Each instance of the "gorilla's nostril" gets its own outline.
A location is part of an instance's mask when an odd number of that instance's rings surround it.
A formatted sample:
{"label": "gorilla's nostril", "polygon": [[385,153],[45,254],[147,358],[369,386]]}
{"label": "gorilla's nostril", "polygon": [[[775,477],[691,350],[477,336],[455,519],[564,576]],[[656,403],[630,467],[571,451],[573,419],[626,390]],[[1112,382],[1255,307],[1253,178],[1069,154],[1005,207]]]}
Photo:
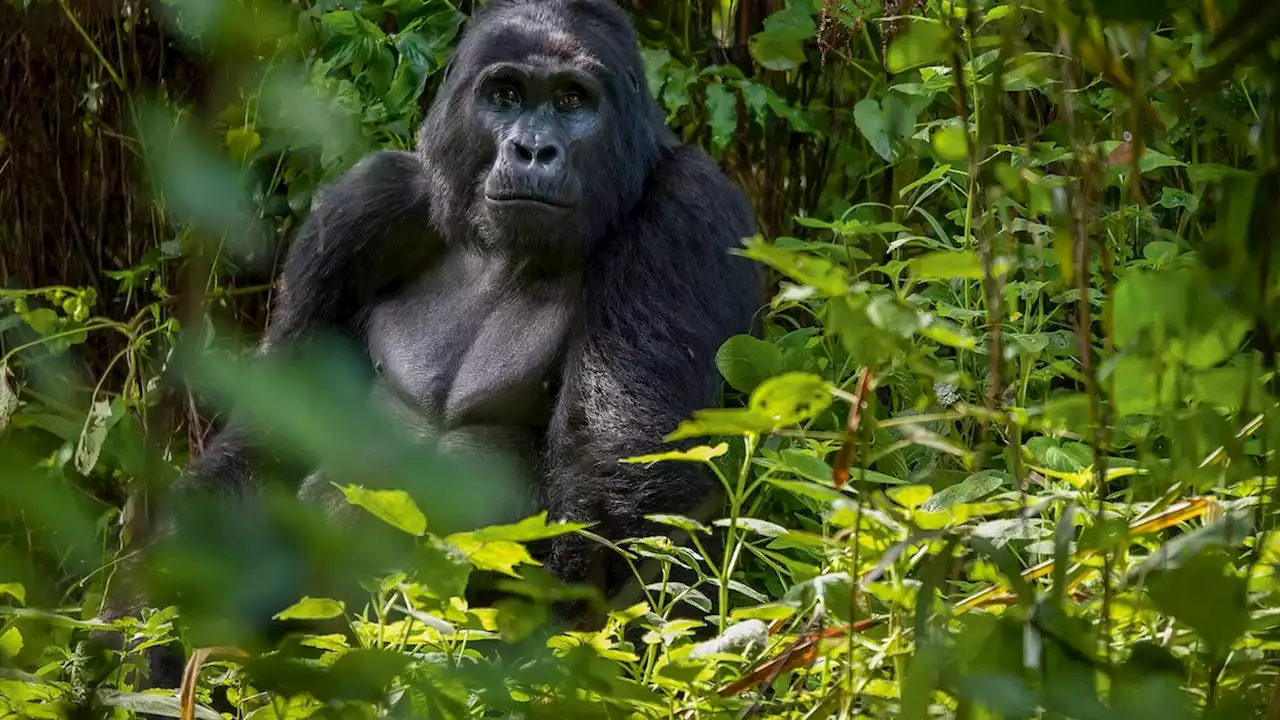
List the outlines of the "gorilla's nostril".
{"label": "gorilla's nostril", "polygon": [[513,142],[513,147],[517,158],[521,161],[527,163],[534,161],[534,153],[526,146],[518,142]]}
{"label": "gorilla's nostril", "polygon": [[554,145],[548,145],[538,149],[536,159],[539,164],[547,165],[556,160],[559,154],[558,148]]}

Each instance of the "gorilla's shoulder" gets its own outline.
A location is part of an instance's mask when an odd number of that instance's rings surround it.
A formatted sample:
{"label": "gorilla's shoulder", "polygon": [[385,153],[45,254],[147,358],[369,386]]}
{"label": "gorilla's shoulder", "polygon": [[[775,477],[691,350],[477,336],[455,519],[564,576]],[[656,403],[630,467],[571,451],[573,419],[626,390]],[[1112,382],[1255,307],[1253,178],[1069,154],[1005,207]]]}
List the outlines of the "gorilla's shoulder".
{"label": "gorilla's shoulder", "polygon": [[680,144],[662,148],[644,202],[647,212],[658,213],[657,220],[698,228],[704,237],[708,235],[727,237],[736,245],[743,237],[754,233],[755,226],[752,208],[747,196],[725,173],[709,154],[697,146]]}

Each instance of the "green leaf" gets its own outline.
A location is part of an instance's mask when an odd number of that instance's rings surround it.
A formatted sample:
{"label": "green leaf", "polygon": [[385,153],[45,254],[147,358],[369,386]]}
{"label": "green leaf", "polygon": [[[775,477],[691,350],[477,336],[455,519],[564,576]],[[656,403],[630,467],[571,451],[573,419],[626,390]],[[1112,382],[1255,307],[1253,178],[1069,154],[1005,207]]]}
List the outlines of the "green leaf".
{"label": "green leaf", "polygon": [[968,133],[963,125],[951,125],[933,134],[931,138],[931,144],[941,158],[953,161],[965,159],[968,155]]}
{"label": "green leaf", "polygon": [[771,485],[799,495],[812,498],[819,501],[828,503],[846,499],[845,495],[830,485],[807,481],[784,480],[768,477],[766,481]]}
{"label": "green leaf", "polygon": [[107,422],[111,415],[111,402],[104,400],[94,402],[87,417],[78,441],[74,460],[76,469],[83,475],[87,475],[92,472],[97,463],[103,443],[107,434]]}
{"label": "green leaf", "polygon": [[478,569],[488,571],[497,572],[514,577],[518,577],[514,570],[517,565],[525,564],[538,565],[537,561],[532,558],[525,547],[520,543],[504,540],[487,541],[476,538],[473,533],[462,533],[448,537],[449,541],[455,544],[468,560]]}
{"label": "green leaf", "polygon": [[728,443],[720,443],[714,447],[698,446],[685,451],[677,450],[664,453],[624,458],[620,462],[636,464],[669,461],[708,462],[727,453]]}
{"label": "green leaf", "polygon": [[805,62],[804,45],[806,40],[816,35],[818,29],[809,12],[797,3],[791,3],[764,19],[763,30],[750,38],[749,51],[754,60],[766,69],[784,71],[795,70]]}
{"label": "green leaf", "polygon": [[782,468],[802,477],[821,483],[829,485],[832,480],[832,469],[828,463],[810,452],[792,448],[783,450],[779,454],[779,463]]}
{"label": "green leaf", "polygon": [[733,409],[714,408],[697,411],[692,418],[681,422],[677,429],[663,439],[669,442],[689,438],[709,436],[757,434],[771,431],[775,425],[771,418],[749,409],[731,408]]}
{"label": "green leaf", "polygon": [[1147,579],[1147,587],[1152,599],[1161,611],[1194,629],[1209,644],[1213,656],[1220,657],[1246,630],[1250,619],[1246,599],[1246,581],[1230,569],[1228,558],[1224,553],[1214,551],[1197,554],[1178,569],[1157,573]]}
{"label": "green leaf", "polygon": [[1061,444],[1054,438],[1040,436],[1029,439],[1025,446],[1038,463],[1051,470],[1062,473],[1077,473],[1093,465],[1092,449],[1086,444],[1075,442]]}
{"label": "green leaf", "polygon": [[581,523],[562,521],[548,521],[548,513],[544,511],[513,524],[490,526],[464,534],[483,541],[503,541],[530,542],[559,536],[589,527],[591,523]]}
{"label": "green leaf", "polygon": [[747,257],[769,265],[795,282],[812,287],[824,295],[833,296],[843,295],[849,290],[850,280],[845,271],[824,258],[810,254],[782,248],[765,242],[761,237],[757,236],[747,241],[742,254]]}
{"label": "green leaf", "polygon": [[924,512],[942,512],[957,504],[968,503],[988,495],[1007,483],[1012,484],[1012,476],[1001,470],[986,470],[974,474],[959,483],[945,488],[930,497],[919,508]]}
{"label": "green leaf", "polygon": [[317,598],[306,597],[273,617],[278,620],[321,620],[335,618],[345,614],[345,605],[341,601],[325,598]]}
{"label": "green leaf", "polygon": [[1195,212],[1199,206],[1199,198],[1195,195],[1180,189],[1166,186],[1162,190],[1161,196],[1157,202],[1157,205],[1169,209],[1184,208],[1189,212]]}
{"label": "green leaf", "polygon": [[764,341],[750,335],[741,334],[731,337],[721,345],[716,354],[716,366],[729,385],[740,392],[749,393],[766,380],[782,372],[783,368],[783,354],[781,349],[772,343]]}
{"label": "green leaf", "polygon": [[426,532],[427,520],[412,498],[403,490],[371,490],[355,485],[350,485],[341,489],[349,503],[363,508],[384,522],[411,535],[420,536]]}
{"label": "green leaf", "polygon": [[12,627],[0,635],[0,657],[13,658],[17,656],[21,651],[23,647],[23,639],[18,627]]}
{"label": "green leaf", "polygon": [[916,118],[916,109],[897,93],[889,92],[881,102],[871,98],[865,98],[857,103],[854,108],[854,120],[859,130],[877,154],[887,162],[892,162],[897,158],[896,146],[912,134]]}
{"label": "green leaf", "polygon": [[808,420],[824,410],[830,405],[832,398],[828,384],[818,376],[809,373],[789,372],[772,378],[759,386],[752,394],[749,405],[751,411],[762,417],[770,418],[775,427],[787,426]]}
{"label": "green leaf", "polygon": [[913,510],[919,507],[932,497],[933,491],[929,485],[902,485],[886,490],[887,495],[896,503],[909,510]]}
{"label": "green leaf", "polygon": [[23,584],[15,582],[8,582],[6,583],[0,583],[0,598],[7,595],[15,598],[20,604],[25,604],[26,600],[26,592]]}
{"label": "green leaf", "polygon": [[[921,279],[950,279],[955,278],[984,279],[984,269],[980,257],[975,251],[963,250],[942,250],[928,252],[910,259],[910,266],[914,274]],[[997,276],[1006,273],[1010,268],[1010,262],[1005,258],[995,258],[992,262],[992,273]]]}
{"label": "green leaf", "polygon": [[711,129],[712,141],[717,148],[725,148],[736,134],[738,123],[737,108],[737,96],[729,87],[723,84],[718,83],[708,86],[706,93],[708,125]]}
{"label": "green leaf", "polygon": [[898,74],[910,69],[929,64],[947,64],[952,42],[951,32],[938,21],[924,20],[913,17],[903,32],[890,42],[886,55],[886,67],[891,74]]}

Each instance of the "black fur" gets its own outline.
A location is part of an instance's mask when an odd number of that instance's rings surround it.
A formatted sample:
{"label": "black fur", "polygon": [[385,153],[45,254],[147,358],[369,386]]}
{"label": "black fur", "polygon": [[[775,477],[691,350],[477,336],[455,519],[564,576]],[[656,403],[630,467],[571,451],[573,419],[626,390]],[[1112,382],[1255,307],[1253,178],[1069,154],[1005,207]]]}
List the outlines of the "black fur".
{"label": "black fur", "polygon": [[[477,14],[463,36],[439,95],[422,124],[417,154],[384,152],[372,155],[327,188],[290,251],[262,353],[286,353],[322,330],[343,333],[369,351],[370,376],[422,420],[423,433],[466,452],[479,446],[534,459],[528,511],[546,508],[554,518],[593,522],[610,539],[662,532],[642,519],[649,513],[691,513],[716,493],[717,485],[703,467],[676,462],[647,466],[618,463],[621,457],[661,451],[665,436],[686,416],[717,401],[716,349],[730,335],[748,331],[761,299],[761,278],[752,263],[729,252],[755,231],[748,201],[702,150],[679,144],[646,88],[637,38],[625,14],[610,0],[490,0]],[[579,115],[492,108],[475,88],[487,69],[498,62],[541,67],[543,62],[588,72],[600,92]],[[221,433],[174,488],[169,507],[188,506],[208,491],[252,496],[260,434],[234,423]],[[572,534],[554,540],[544,563],[555,576],[612,590],[629,574],[602,549]],[[493,187],[555,191],[577,199],[571,210],[486,202]],[[510,138],[554,145],[565,164],[501,166]],[[537,77],[529,81],[530,98],[541,97]]]}

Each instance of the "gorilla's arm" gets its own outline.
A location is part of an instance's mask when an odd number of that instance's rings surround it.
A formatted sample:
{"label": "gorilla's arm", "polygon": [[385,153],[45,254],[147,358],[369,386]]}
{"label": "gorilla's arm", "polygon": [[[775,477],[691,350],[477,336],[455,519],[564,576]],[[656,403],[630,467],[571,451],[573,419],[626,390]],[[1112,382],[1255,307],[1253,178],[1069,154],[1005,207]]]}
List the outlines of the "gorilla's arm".
{"label": "gorilla's arm", "polygon": [[[649,466],[618,463],[619,458],[663,451],[663,437],[696,411],[716,404],[718,382],[714,359],[719,345],[731,335],[748,331],[762,296],[761,277],[754,263],[729,252],[755,231],[748,201],[701,150],[685,147],[668,153],[660,164],[646,198],[614,237],[604,240],[588,266],[584,334],[572,340],[561,394],[549,435],[550,517],[601,523],[594,530],[612,539],[662,532],[642,517],[654,513],[688,514],[717,492],[718,484],[705,467],[690,463],[659,463]],[[607,560],[579,536],[562,536],[553,549],[547,568],[568,581],[601,582],[611,586],[623,577],[605,577]]]}
{"label": "gorilla's arm", "polygon": [[[361,341],[363,316],[379,294],[406,278],[413,277],[440,248],[440,241],[430,228],[426,175],[420,159],[411,153],[386,151],[366,157],[327,187],[290,248],[280,275],[278,294],[258,353],[278,355],[299,351],[319,332],[329,332]],[[235,416],[223,431],[215,437],[201,457],[192,463],[175,489],[179,493],[195,489],[216,489],[236,493],[253,484],[250,456],[261,445],[264,431]]]}

